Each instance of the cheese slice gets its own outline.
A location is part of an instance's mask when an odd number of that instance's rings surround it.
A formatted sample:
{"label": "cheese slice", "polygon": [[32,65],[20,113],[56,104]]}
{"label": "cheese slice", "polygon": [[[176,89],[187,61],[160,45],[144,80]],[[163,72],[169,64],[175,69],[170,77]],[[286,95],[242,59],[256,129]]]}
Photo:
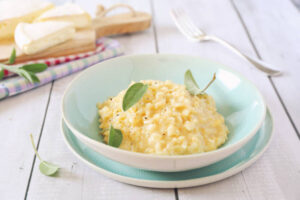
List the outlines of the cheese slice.
{"label": "cheese slice", "polygon": [[16,28],[15,33],[15,42],[24,54],[31,55],[39,52],[44,50],[48,48],[64,42],[72,38],[75,33],[75,29],[73,23],[68,22],[54,21],[49,21],[45,22],[40,22],[31,24],[27,23],[19,23]]}
{"label": "cheese slice", "polygon": [[0,40],[5,39],[13,38],[14,31],[17,24],[21,22],[25,22],[29,23],[34,21],[35,17],[36,18],[44,12],[54,7],[52,3],[47,2],[38,0],[3,0],[5,1],[0,1]]}
{"label": "cheese slice", "polygon": [[44,13],[39,17],[36,20],[37,22],[42,21],[55,20],[73,22],[76,28],[83,28],[91,26],[91,18],[89,14],[82,9],[79,5],[72,3],[66,3],[66,4],[54,8]]}

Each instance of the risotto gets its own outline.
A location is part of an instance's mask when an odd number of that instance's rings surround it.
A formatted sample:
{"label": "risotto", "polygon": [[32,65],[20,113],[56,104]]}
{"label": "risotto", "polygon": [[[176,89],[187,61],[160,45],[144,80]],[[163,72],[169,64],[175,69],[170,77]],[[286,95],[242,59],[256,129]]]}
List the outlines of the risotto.
{"label": "risotto", "polygon": [[211,151],[216,149],[226,141],[228,132],[223,116],[217,112],[215,103],[212,97],[206,94],[196,95],[191,95],[186,89],[184,85],[176,84],[170,81],[145,80],[140,82],[148,85],[148,89],[140,100],[134,105],[126,111],[122,111],[122,101],[125,94],[126,90],[120,92],[117,96],[110,98],[104,102],[97,105],[99,113],[101,133],[104,137],[104,140],[107,144],[109,136],[109,129],[111,125],[115,128],[121,130],[123,138],[119,148],[135,152],[164,155],[176,155],[191,154]]}

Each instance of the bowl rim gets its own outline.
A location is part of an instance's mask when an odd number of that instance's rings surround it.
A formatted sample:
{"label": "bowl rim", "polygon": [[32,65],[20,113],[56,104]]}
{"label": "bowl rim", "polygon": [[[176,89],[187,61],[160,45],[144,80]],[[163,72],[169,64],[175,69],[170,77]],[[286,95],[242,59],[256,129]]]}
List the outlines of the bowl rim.
{"label": "bowl rim", "polygon": [[[225,65],[215,61],[197,56],[185,54],[135,54],[133,55],[126,55],[103,61],[92,66],[78,74],[69,84],[65,90],[63,96],[61,106],[62,117],[68,127],[76,136],[87,141],[89,143],[100,148],[103,148],[109,151],[113,151],[115,153],[123,154],[127,156],[133,156],[141,158],[169,159],[171,160],[178,159],[188,159],[190,158],[212,156],[215,154],[218,154],[231,149],[237,148],[233,153],[236,151],[252,138],[259,129],[264,121],[266,114],[266,104],[264,99],[258,88],[249,80],[240,73],[229,67]],[[64,105],[66,101],[66,95],[74,83],[80,78],[91,71],[95,66],[100,65],[107,62],[112,62],[117,59],[125,59],[135,57],[145,57],[143,56],[152,57],[188,57],[191,59],[197,59],[204,60],[217,65],[223,69],[232,73],[237,76],[253,88],[256,92],[262,103],[263,107],[263,113],[255,127],[243,138],[235,143],[226,147],[216,149],[212,151],[192,154],[178,155],[163,155],[149,154],[137,152],[134,152],[113,147],[108,145],[104,143],[93,139],[87,136],[79,131],[70,123],[65,114],[64,109]]]}

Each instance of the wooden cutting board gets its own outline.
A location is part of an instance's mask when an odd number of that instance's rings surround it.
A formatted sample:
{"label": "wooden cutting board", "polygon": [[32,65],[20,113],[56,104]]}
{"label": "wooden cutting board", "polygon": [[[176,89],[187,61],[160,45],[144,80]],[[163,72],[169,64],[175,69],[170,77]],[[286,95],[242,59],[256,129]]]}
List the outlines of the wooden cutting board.
{"label": "wooden cutting board", "polygon": [[[109,35],[122,34],[131,33],[141,31],[146,29],[150,27],[152,18],[150,14],[143,12],[139,12],[135,10],[130,6],[125,4],[118,4],[114,5],[107,9],[105,9],[100,3],[97,8],[96,18],[93,19],[93,26],[96,31],[96,36],[97,38]],[[127,8],[130,12],[126,13],[116,14],[112,16],[106,16],[109,12],[120,7]]]}
{"label": "wooden cutting board", "polygon": [[[96,49],[96,38],[98,38],[109,35],[129,33],[145,30],[150,27],[151,21],[151,15],[147,13],[135,11],[131,6],[124,4],[117,4],[107,9],[105,9],[102,5],[98,5],[98,9],[95,20],[93,18],[93,24],[91,28],[78,31],[77,30],[73,39],[60,44],[33,55],[24,55],[21,51],[13,41],[0,41],[0,62],[4,62],[8,60],[13,48],[15,48],[17,56],[16,63],[20,63],[37,60],[39,59],[52,58],[69,55],[87,52],[88,51],[92,51]],[[128,13],[118,14],[111,16],[106,16],[108,12],[120,7],[127,8],[130,12]]]}
{"label": "wooden cutting board", "polygon": [[61,44],[57,45],[46,50],[33,55],[24,55],[21,51],[13,41],[0,41],[0,62],[8,61],[13,48],[15,48],[17,57],[16,59],[16,63],[20,63],[30,61],[47,58],[57,57],[75,54],[81,53],[89,51],[92,51],[96,49],[96,35],[95,30],[91,28],[92,29],[87,29],[81,30],[76,32],[74,38]]}

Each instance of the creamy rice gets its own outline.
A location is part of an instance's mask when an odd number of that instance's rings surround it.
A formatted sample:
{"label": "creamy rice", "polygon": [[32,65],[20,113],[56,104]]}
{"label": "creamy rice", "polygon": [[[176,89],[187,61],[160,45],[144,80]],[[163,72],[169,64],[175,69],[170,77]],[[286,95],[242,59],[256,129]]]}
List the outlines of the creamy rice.
{"label": "creamy rice", "polygon": [[133,106],[125,112],[122,109],[122,101],[126,90],[120,92],[116,97],[110,98],[104,102],[97,105],[99,110],[100,120],[100,127],[103,131],[101,133],[104,137],[104,141],[108,143],[109,129],[110,125],[122,131],[123,139],[119,148],[131,151],[151,154],[170,155],[178,155],[200,153],[215,150],[226,141],[228,132],[223,116],[218,113],[213,98],[207,94],[195,96],[191,95],[183,85],[176,84],[170,81],[163,81],[147,80],[141,82],[148,85],[148,89],[144,96]]}

